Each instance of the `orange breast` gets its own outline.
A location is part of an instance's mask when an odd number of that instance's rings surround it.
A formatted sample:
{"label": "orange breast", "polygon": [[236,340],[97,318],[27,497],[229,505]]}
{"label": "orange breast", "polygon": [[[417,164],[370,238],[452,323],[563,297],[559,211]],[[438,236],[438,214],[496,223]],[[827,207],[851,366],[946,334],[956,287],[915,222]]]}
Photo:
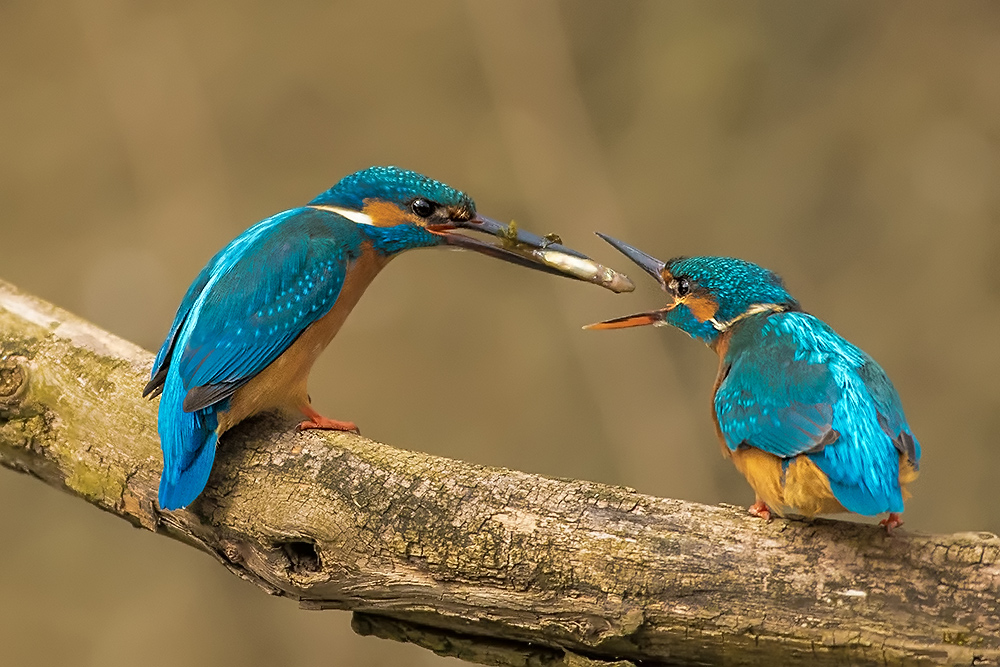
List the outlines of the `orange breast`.
{"label": "orange breast", "polygon": [[725,357],[728,350],[730,340],[732,333],[730,329],[721,333],[709,346],[719,355],[719,366],[717,371],[717,375],[712,392],[712,416],[718,440],[719,439],[723,455],[727,458],[731,458],[731,451],[728,446],[723,435],[715,408],[715,396],[724,379],[727,370],[725,364]]}

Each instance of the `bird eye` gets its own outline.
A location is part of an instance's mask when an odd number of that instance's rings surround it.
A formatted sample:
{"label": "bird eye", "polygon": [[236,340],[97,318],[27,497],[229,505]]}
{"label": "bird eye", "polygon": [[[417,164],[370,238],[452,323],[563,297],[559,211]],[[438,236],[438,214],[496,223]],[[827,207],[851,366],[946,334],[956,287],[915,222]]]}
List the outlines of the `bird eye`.
{"label": "bird eye", "polygon": [[434,203],[422,198],[418,198],[413,201],[410,206],[413,213],[422,218],[427,218],[435,211],[436,207]]}
{"label": "bird eye", "polygon": [[687,277],[681,277],[676,279],[676,285],[674,290],[677,296],[682,297],[686,295],[690,292],[691,288],[690,281]]}

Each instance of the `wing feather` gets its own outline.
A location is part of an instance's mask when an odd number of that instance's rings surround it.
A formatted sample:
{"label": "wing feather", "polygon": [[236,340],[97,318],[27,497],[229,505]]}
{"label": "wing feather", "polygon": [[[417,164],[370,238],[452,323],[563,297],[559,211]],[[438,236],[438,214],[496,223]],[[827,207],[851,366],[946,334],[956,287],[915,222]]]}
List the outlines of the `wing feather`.
{"label": "wing feather", "polygon": [[716,415],[727,445],[732,451],[744,443],[785,458],[814,450],[828,441],[833,430],[833,404],[838,398],[838,387],[827,365],[819,359],[803,358],[791,337],[776,335],[766,329],[738,331],[731,342],[727,358],[730,362],[728,374],[717,390],[715,398]]}
{"label": "wing feather", "polygon": [[857,371],[873,399],[878,413],[879,424],[901,454],[905,455],[914,468],[919,469],[920,445],[913,435],[906,419],[899,396],[884,370],[870,358]]}

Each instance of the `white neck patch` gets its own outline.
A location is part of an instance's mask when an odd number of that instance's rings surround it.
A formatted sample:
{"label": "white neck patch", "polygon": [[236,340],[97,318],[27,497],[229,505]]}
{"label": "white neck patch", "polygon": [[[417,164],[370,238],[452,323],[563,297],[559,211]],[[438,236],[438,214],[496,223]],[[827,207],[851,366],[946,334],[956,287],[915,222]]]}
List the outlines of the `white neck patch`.
{"label": "white neck patch", "polygon": [[371,216],[360,211],[339,207],[327,205],[310,205],[309,207],[314,209],[326,211],[338,214],[358,224],[369,225],[375,225]]}
{"label": "white neck patch", "polygon": [[746,311],[727,322],[720,322],[714,318],[709,319],[715,329],[721,332],[725,331],[741,320],[752,315],[764,312],[782,312],[786,310],[786,307],[781,305],[767,303],[769,304],[755,304],[749,307]]}

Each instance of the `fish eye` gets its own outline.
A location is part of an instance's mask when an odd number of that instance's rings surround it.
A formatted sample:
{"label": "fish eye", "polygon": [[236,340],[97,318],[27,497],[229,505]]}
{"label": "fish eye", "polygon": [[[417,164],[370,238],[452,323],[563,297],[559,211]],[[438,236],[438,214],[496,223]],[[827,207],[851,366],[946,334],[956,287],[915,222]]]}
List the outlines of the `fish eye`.
{"label": "fish eye", "polygon": [[691,288],[690,281],[687,277],[682,277],[684,276],[675,279],[674,291],[678,297],[683,297],[690,293]]}
{"label": "fish eye", "polygon": [[438,206],[434,203],[422,198],[414,199],[410,206],[410,207],[414,214],[422,218],[426,218],[433,214],[437,207]]}

